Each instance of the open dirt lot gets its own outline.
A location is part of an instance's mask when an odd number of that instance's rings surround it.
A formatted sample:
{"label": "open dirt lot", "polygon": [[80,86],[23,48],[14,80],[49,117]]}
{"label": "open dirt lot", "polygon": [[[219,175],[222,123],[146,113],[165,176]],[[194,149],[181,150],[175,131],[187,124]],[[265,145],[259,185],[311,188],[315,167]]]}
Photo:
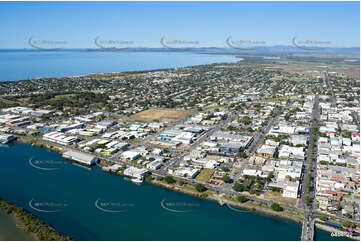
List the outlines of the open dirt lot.
{"label": "open dirt lot", "polygon": [[149,122],[159,121],[160,122],[174,122],[183,118],[189,115],[195,111],[191,110],[186,110],[166,109],[149,109],[135,114],[131,116],[131,118],[142,121]]}
{"label": "open dirt lot", "polygon": [[283,203],[288,203],[294,205],[296,205],[296,199],[290,198],[288,198],[282,197],[281,193],[279,192],[266,191],[264,194],[263,198],[268,199],[272,199],[270,200],[277,201]]}

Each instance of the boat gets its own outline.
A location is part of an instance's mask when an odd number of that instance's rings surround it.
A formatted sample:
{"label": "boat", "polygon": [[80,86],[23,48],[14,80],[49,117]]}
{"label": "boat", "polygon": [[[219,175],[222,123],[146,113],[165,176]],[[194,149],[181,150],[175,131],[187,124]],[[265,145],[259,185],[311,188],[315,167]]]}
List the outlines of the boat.
{"label": "boat", "polygon": [[9,135],[3,134],[1,135],[0,136],[0,144],[7,144],[17,139],[16,138],[16,137],[12,135]]}
{"label": "boat", "polygon": [[132,178],[131,181],[135,183],[141,183],[144,181],[142,179],[136,178]]}

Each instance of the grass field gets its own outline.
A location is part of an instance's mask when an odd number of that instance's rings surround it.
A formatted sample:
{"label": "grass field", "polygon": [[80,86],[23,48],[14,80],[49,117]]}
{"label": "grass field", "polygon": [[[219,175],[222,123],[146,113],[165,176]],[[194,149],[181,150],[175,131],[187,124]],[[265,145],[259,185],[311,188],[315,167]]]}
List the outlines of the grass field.
{"label": "grass field", "polygon": [[202,182],[207,183],[208,181],[211,177],[214,171],[215,170],[211,169],[203,168],[200,173],[199,173],[195,179],[196,180]]}
{"label": "grass field", "polygon": [[160,122],[174,122],[187,116],[193,113],[195,111],[193,110],[186,110],[166,109],[149,109],[135,114],[131,116],[131,118],[142,121],[149,122],[159,121]]}
{"label": "grass field", "polygon": [[296,199],[290,198],[288,198],[282,197],[282,193],[281,192],[277,192],[267,191],[264,194],[264,198],[267,199],[271,199],[271,200],[280,202],[284,203],[288,203],[294,205],[296,205]]}

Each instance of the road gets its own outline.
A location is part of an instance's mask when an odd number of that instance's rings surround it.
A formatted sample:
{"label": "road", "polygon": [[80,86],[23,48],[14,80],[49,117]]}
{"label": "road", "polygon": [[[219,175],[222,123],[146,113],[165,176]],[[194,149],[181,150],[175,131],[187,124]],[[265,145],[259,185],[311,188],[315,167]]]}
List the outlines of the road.
{"label": "road", "polygon": [[[303,221],[301,240],[304,241],[313,241],[314,235],[314,202],[315,184],[315,180],[317,167],[316,163],[317,151],[318,131],[314,135],[313,130],[317,127],[320,116],[319,103],[319,98],[316,94],[312,114],[312,123],[309,136],[309,143],[307,157],[306,161],[304,163],[304,176],[302,182],[301,197],[299,205],[303,210],[304,216],[304,223]],[[306,198],[307,182],[310,175],[311,183],[309,189],[309,201],[307,204],[305,200]],[[310,173],[308,172],[310,169]],[[314,140],[314,142],[311,141]]]}
{"label": "road", "polygon": [[331,85],[329,79],[328,70],[326,70],[326,72],[324,74],[325,81],[328,87],[331,91],[331,97],[330,101],[334,104],[336,104],[336,101],[334,93]]}
{"label": "road", "polygon": [[[227,119],[226,119],[222,121],[213,128],[210,129],[200,136],[195,142],[190,145],[188,150],[194,150],[198,145],[207,140],[208,140],[213,133],[218,131],[227,124],[235,118],[240,113],[238,112],[228,115]],[[168,169],[175,166],[177,163],[181,161],[184,157],[185,156],[189,154],[189,152],[182,152],[181,154],[176,157],[172,159],[164,166],[160,169],[159,173],[163,175],[165,175]]]}

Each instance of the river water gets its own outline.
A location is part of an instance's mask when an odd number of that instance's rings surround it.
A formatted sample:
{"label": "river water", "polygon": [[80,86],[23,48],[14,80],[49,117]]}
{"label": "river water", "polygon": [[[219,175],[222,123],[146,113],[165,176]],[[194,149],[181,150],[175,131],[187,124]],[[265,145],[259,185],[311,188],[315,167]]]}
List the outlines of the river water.
{"label": "river water", "polygon": [[[292,221],[240,210],[236,211],[212,201],[204,200],[149,184],[136,184],[121,176],[103,172],[99,167],[85,168],[67,160],[63,160],[60,154],[22,143],[14,143],[8,146],[0,146],[0,197],[10,201],[26,209],[58,230],[76,240],[299,240],[302,226]],[[317,231],[316,240],[336,240],[328,232]]]}

